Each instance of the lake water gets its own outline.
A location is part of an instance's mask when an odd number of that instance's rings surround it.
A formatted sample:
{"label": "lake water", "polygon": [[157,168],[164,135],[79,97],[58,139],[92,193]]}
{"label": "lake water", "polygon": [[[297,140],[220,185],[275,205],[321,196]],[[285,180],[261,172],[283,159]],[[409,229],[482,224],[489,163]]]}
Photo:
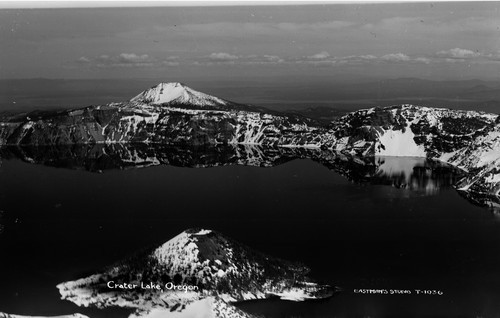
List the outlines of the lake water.
{"label": "lake water", "polygon": [[[267,167],[235,165],[235,161],[220,158],[207,165],[187,160],[190,164],[163,164],[137,169],[124,169],[123,160],[105,161],[99,155],[84,160],[72,154],[66,157],[51,152],[36,156],[3,155],[0,171],[0,252],[0,312],[29,315],[58,315],[78,312],[94,317],[127,317],[127,311],[80,308],[70,302],[61,300],[56,284],[77,279],[127,257],[142,249],[163,243],[187,228],[200,227],[217,230],[255,249],[281,258],[303,262],[312,268],[311,277],[342,287],[343,291],[332,298],[320,301],[292,302],[273,300],[248,302],[237,305],[243,310],[268,317],[500,317],[500,220],[493,211],[472,204],[453,190],[454,173],[413,158],[382,159],[368,178],[354,164],[334,169],[319,160],[286,158]],[[362,293],[367,289],[411,291],[411,294],[395,295]],[[416,289],[439,291],[442,295],[416,294]]]}

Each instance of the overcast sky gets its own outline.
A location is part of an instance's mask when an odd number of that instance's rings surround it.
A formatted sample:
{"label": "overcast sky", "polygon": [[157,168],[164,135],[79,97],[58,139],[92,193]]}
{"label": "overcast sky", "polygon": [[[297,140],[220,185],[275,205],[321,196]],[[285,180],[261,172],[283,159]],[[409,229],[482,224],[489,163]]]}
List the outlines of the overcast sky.
{"label": "overcast sky", "polygon": [[357,4],[209,7],[114,8],[0,10],[0,78],[170,78],[190,76],[236,78],[262,76],[281,76],[304,77],[319,75],[340,78],[414,77],[434,79],[500,79],[500,2],[472,3],[428,3]]}

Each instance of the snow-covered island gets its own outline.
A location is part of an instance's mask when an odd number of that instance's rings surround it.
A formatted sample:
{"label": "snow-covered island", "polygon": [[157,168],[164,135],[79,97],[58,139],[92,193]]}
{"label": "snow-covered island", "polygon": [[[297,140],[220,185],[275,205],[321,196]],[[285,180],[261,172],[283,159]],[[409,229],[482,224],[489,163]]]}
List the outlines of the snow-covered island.
{"label": "snow-covered island", "polygon": [[[116,307],[128,308],[135,312],[129,317],[158,317],[163,313],[168,313],[168,317],[192,317],[193,313],[202,313],[207,317],[252,317],[231,305],[235,302],[276,297],[286,300],[299,301],[331,297],[336,289],[328,285],[317,283],[308,277],[309,268],[301,264],[282,260],[258,252],[215,231],[203,229],[191,229],[185,231],[153,250],[141,253],[131,258],[120,262],[96,274],[73,281],[62,283],[57,286],[63,299],[69,300],[79,306],[87,307],[92,306],[99,308]],[[164,287],[159,290],[147,290],[140,288],[123,288],[116,285],[141,286],[145,280]],[[169,288],[169,286],[189,286],[197,288]]]}

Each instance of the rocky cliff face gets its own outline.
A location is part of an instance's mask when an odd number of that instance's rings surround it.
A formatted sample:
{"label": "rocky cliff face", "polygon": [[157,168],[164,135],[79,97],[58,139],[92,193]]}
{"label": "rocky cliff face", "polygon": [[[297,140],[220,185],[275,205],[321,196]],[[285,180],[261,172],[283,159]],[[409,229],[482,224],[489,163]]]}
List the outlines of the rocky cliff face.
{"label": "rocky cliff face", "polygon": [[74,111],[59,112],[50,115],[28,116],[13,119],[0,124],[0,145],[39,145],[101,143],[150,143],[199,145],[212,144],[259,144],[269,146],[287,145],[292,146],[306,146],[320,143],[319,134],[315,133],[318,129],[291,117],[273,115],[259,112],[207,110],[160,106],[144,105],[140,107],[121,104],[91,107]]}
{"label": "rocky cliff face", "polygon": [[327,145],[329,149],[365,156],[405,156],[433,158],[464,170],[468,174],[457,184],[457,188],[462,191],[489,196],[500,196],[500,119],[498,115],[472,111],[461,111],[423,107],[408,105],[401,105],[392,107],[363,110],[351,113],[332,123],[328,133],[335,136],[333,143]]}
{"label": "rocky cliff face", "polygon": [[496,197],[500,195],[500,120],[498,115],[471,111],[462,111],[405,105],[360,110],[346,115],[331,123],[326,127],[300,116],[273,112],[234,103],[198,92],[178,83],[164,83],[143,92],[128,102],[89,107],[71,111],[40,113],[16,116],[4,120],[0,125],[0,145],[39,145],[137,143],[192,146],[225,144],[242,145],[259,145],[263,147],[314,148],[326,149],[359,157],[382,156],[424,157],[436,159],[453,165],[467,172],[467,176],[457,184],[457,188],[464,192]]}
{"label": "rocky cliff face", "polygon": [[[274,297],[297,301],[330,297],[334,291],[333,287],[318,284],[307,277],[309,269],[303,265],[282,260],[257,252],[219,233],[209,230],[193,229],[185,231],[151,251],[139,254],[132,258],[121,262],[97,274],[74,281],[62,283],[58,287],[63,299],[69,300],[80,306],[95,306],[99,308],[112,307],[121,307],[135,309],[135,317],[147,317],[153,312],[165,311],[182,313],[181,317],[190,317],[189,312],[206,312],[192,309],[200,306],[209,307],[207,312],[226,311],[240,312],[229,303],[246,300]],[[241,313],[235,317],[248,317]],[[229,315],[216,316],[213,317],[233,317]]]}

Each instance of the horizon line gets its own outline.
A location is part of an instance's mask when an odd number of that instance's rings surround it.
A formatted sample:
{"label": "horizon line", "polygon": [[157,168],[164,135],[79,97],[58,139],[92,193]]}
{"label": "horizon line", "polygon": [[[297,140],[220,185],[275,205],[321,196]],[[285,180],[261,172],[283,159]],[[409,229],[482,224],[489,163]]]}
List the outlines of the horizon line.
{"label": "horizon line", "polygon": [[[134,81],[144,81],[159,80],[162,82],[167,83],[180,82],[177,80],[165,81],[165,79],[161,77],[146,77],[128,78],[118,77],[96,78],[67,78],[59,77],[61,78],[38,77],[28,77],[24,78],[0,78],[0,81],[24,81],[35,80],[58,81],[106,81],[111,80]],[[479,78],[479,77],[455,79],[431,79],[420,77],[398,76],[400,77],[385,77],[353,78],[346,81],[355,81],[359,82],[364,80],[370,82],[374,81],[397,80],[415,80],[439,82],[458,82],[473,81],[496,82],[500,82],[500,78]],[[250,81],[256,78],[270,78],[270,76],[257,76],[249,78]],[[330,76],[327,75],[314,75],[310,77],[322,78]],[[218,80],[226,80],[233,77],[222,77]],[[198,79],[198,76],[193,76],[193,79]],[[287,78],[289,76],[283,75],[281,77]],[[340,79],[334,81],[345,81]]]}

